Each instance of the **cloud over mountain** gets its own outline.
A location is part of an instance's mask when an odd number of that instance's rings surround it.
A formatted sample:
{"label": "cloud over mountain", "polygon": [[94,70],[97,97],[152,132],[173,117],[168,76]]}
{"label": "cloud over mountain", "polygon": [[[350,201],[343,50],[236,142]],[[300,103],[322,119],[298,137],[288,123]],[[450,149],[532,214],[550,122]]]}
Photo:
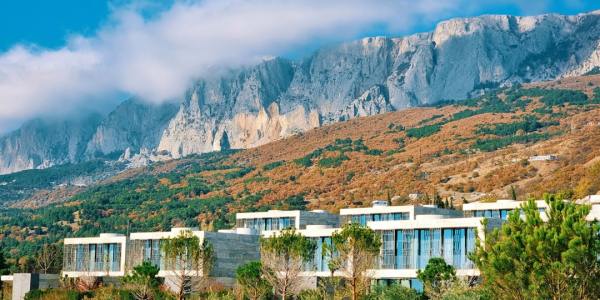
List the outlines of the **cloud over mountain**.
{"label": "cloud over mountain", "polygon": [[476,10],[478,5],[462,0],[437,1],[433,0],[417,1],[393,0],[371,1],[346,0],[318,1],[314,0],[292,1],[258,0],[208,0],[199,2],[186,1],[178,2],[148,17],[140,4],[115,8],[107,23],[92,36],[72,35],[64,47],[57,49],[43,49],[33,45],[17,45],[0,55],[0,134],[29,118],[41,115],[67,114],[83,109],[92,109],[113,104],[126,96],[136,96],[151,102],[160,102],[179,98],[192,81],[199,77],[207,76],[223,68],[255,63],[263,57],[288,53],[315,43],[339,41],[374,31],[395,32],[409,32],[416,24],[431,23],[441,18]]}

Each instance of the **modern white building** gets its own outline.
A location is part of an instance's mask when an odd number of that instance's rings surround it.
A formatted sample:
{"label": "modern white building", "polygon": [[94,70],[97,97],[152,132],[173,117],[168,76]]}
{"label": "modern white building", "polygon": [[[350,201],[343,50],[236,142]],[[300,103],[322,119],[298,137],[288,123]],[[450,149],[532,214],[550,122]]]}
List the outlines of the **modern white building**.
{"label": "modern white building", "polygon": [[[482,241],[485,237],[485,232],[493,227],[499,227],[502,221],[498,219],[490,219],[484,228],[483,217],[462,217],[461,211],[454,211],[428,206],[383,206],[376,202],[374,207],[341,210],[340,214],[347,217],[344,221],[351,222],[366,219],[366,225],[380,234],[383,240],[381,253],[378,268],[371,270],[374,279],[379,284],[385,284],[398,283],[421,290],[422,286],[417,277],[417,270],[422,269],[426,266],[430,258],[441,257],[455,267],[459,276],[477,276],[479,273],[467,255],[474,250],[477,237]],[[327,264],[331,258],[329,252],[323,251],[324,247],[330,246],[332,242],[331,237],[333,233],[342,229],[324,225],[310,225],[298,232],[315,241],[317,247],[313,259],[306,267],[306,271],[302,274],[306,279],[306,287],[316,287],[320,278],[332,276]],[[262,233],[267,237],[277,233],[277,231],[266,231]]]}
{"label": "modern white building", "polygon": [[[494,202],[485,202],[481,201],[464,204],[462,208],[465,216],[493,218],[498,218],[503,220],[507,219],[509,213],[520,208],[525,201],[507,200],[498,200]],[[545,212],[548,208],[547,203],[543,200],[536,200],[536,205],[541,214],[542,219],[546,218]]]}
{"label": "modern white building", "polygon": [[546,155],[538,155],[529,157],[528,160],[529,162],[542,161],[554,161],[558,160],[558,156],[554,154],[550,154]]}
{"label": "modern white building", "polygon": [[484,241],[486,232],[501,225],[501,219],[489,219],[485,226],[482,222],[484,218],[480,217],[457,218],[446,215],[430,214],[432,215],[417,215],[414,220],[369,222],[368,226],[382,235],[382,247],[379,268],[373,270],[374,278],[381,283],[388,284],[392,282],[398,282],[406,286],[412,287],[418,290],[422,289],[421,283],[417,279],[417,270],[424,269],[431,258],[438,257],[444,258],[447,263],[455,267],[458,276],[478,276],[479,272],[467,256],[475,250],[477,238]]}
{"label": "modern white building", "polygon": [[[117,234],[102,234],[98,237],[76,238],[65,238],[64,243],[65,252],[62,276],[75,277],[87,276],[92,277],[117,277],[122,276],[144,261],[149,261],[160,268],[158,276],[162,277],[175,276],[178,271],[172,266],[166,265],[161,245],[165,239],[177,237],[182,231],[189,231],[200,239],[200,244],[207,240],[213,248],[214,256],[213,267],[210,274],[211,278],[226,284],[232,284],[237,267],[248,262],[260,259],[259,242],[259,236],[243,230],[236,232],[211,232],[201,231],[197,228],[173,228],[169,232],[142,232],[132,233],[128,236]],[[196,272],[192,270],[189,274],[193,276],[203,276],[202,271]]]}
{"label": "modern white building", "polygon": [[340,210],[340,219],[342,224],[351,223],[357,223],[364,226],[369,222],[373,222],[397,220],[415,220],[418,215],[429,215],[433,214],[438,215],[442,215],[450,217],[462,217],[463,213],[457,210],[445,209],[439,208],[433,205],[416,205],[394,206],[388,206],[387,201],[373,201],[371,207],[359,208],[348,208]]}
{"label": "modern white building", "polygon": [[125,276],[125,254],[127,243],[127,238],[125,235],[112,233],[103,233],[96,237],[64,238],[63,268],[62,275],[69,277],[75,277],[88,276],[92,277],[113,276]]}
{"label": "modern white building", "polygon": [[[255,234],[247,234],[248,232],[241,231],[235,232],[213,232],[201,231],[197,228],[172,228],[171,231],[163,232],[145,232],[131,233],[129,243],[127,255],[127,266],[129,270],[135,266],[140,264],[144,261],[149,261],[160,268],[158,276],[163,277],[170,276],[177,272],[174,267],[165,264],[164,255],[161,250],[161,241],[171,238],[175,238],[183,231],[190,231],[193,235],[198,237],[202,244],[205,240],[212,246],[214,254],[214,261],[210,276],[225,283],[232,283],[237,267],[251,261],[260,260],[259,241],[259,236]],[[198,276],[203,276],[202,269],[199,274],[192,274]]]}
{"label": "modern white building", "polygon": [[339,222],[339,216],[327,212],[322,210],[305,211],[297,210],[286,211],[282,210],[271,210],[263,212],[258,212],[236,213],[236,228],[248,228],[259,234],[260,234],[264,231],[280,230],[288,228],[294,228],[298,230],[305,229],[307,225],[323,225],[338,226]]}

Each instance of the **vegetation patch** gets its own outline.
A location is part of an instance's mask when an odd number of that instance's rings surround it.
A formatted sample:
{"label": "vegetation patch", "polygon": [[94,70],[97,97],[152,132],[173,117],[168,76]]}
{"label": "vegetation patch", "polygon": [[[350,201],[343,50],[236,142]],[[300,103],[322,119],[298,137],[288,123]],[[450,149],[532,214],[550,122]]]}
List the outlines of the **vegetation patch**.
{"label": "vegetation patch", "polygon": [[408,129],[406,132],[407,137],[420,139],[421,138],[427,137],[432,135],[440,131],[443,124],[442,123],[438,123],[436,124],[428,125],[420,127],[412,128]]}
{"label": "vegetation patch", "polygon": [[477,139],[472,148],[478,149],[485,152],[490,152],[517,143],[522,144],[544,140],[549,139],[552,135],[548,133],[533,133],[520,136],[508,136],[499,138],[485,139]]}

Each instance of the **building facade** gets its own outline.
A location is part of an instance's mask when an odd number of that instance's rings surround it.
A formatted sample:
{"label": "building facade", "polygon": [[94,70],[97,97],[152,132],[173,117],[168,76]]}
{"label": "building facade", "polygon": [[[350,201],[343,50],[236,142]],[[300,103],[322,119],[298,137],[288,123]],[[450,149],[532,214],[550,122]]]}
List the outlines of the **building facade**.
{"label": "building facade", "polygon": [[89,276],[93,277],[114,276],[125,276],[125,253],[127,245],[127,237],[121,234],[103,233],[96,237],[68,238],[64,238],[63,267],[63,276],[74,277]]}
{"label": "building facade", "polygon": [[[476,202],[464,204],[462,208],[465,216],[472,217],[498,218],[504,220],[508,218],[509,213],[520,208],[526,201],[506,200],[498,200],[494,202]],[[548,208],[547,203],[543,200],[536,200],[536,205],[541,214],[542,219],[547,218],[545,213]]]}
{"label": "building facade", "polygon": [[[372,216],[380,214],[389,214],[406,213],[407,218],[398,220],[390,219],[382,220],[371,217],[366,225],[380,235],[382,239],[381,251],[377,268],[370,271],[376,283],[385,285],[395,283],[421,290],[422,286],[417,277],[417,270],[424,268],[432,257],[443,257],[447,263],[455,267],[458,276],[478,276],[479,272],[469,258],[469,254],[474,251],[477,240],[485,240],[485,232],[501,225],[502,221],[498,219],[491,219],[483,226],[483,217],[462,217],[460,212],[456,213],[431,207],[409,206],[390,206],[385,209],[380,208],[353,209],[347,221],[352,222],[354,216]],[[313,259],[305,265],[305,271],[301,274],[306,277],[306,287],[313,288],[318,286],[319,278],[332,276],[327,264],[331,258],[331,252],[322,250],[332,245],[331,237],[333,233],[342,229],[324,225],[314,225],[298,232],[316,242],[316,248]],[[277,231],[263,232],[267,236],[276,235]]]}
{"label": "building facade", "polygon": [[[370,273],[378,284],[398,283],[419,290],[423,288],[417,277],[417,271],[424,268],[432,257],[440,257],[455,268],[458,276],[478,276],[479,272],[468,257],[475,249],[477,240],[483,241],[487,232],[500,226],[510,212],[520,209],[523,201],[499,200],[495,202],[479,202],[464,204],[462,210],[444,209],[429,205],[388,206],[386,201],[375,201],[371,207],[341,209],[338,216],[322,211],[291,211],[271,210],[263,212],[237,213],[236,218],[236,228],[214,232],[201,231],[196,228],[175,228],[165,232],[142,232],[132,233],[127,236],[116,234],[101,234],[97,237],[81,238],[65,238],[64,243],[64,263],[63,276],[73,277],[86,276],[123,276],[144,261],[149,261],[160,268],[159,276],[168,277],[175,270],[166,264],[162,247],[164,240],[178,236],[183,231],[189,231],[202,242],[207,241],[212,245],[214,252],[214,264],[210,274],[194,274],[198,276],[208,275],[224,283],[233,283],[236,269],[247,262],[260,260],[260,237],[268,238],[287,228],[295,228],[298,232],[314,241],[316,248],[313,258],[304,267],[303,275],[309,287],[316,287],[320,278],[332,276],[328,266],[332,254],[326,248],[331,249],[333,233],[340,230],[343,224],[356,223],[373,229],[383,239],[378,265]],[[589,197],[584,201],[593,204],[589,219],[600,219],[600,205],[594,205],[597,198]],[[536,203],[544,219],[549,205],[540,200]]]}
{"label": "building facade", "polygon": [[255,233],[260,234],[265,231],[269,231],[280,230],[288,228],[294,228],[298,230],[305,229],[307,225],[321,225],[338,226],[339,222],[339,216],[320,210],[308,211],[294,210],[290,211],[276,210],[271,210],[264,212],[258,212],[236,213],[236,228],[246,228],[250,229]]}
{"label": "building facade", "polygon": [[[260,259],[259,242],[259,236],[242,231],[238,232],[211,232],[201,231],[196,228],[173,228],[169,232],[142,232],[132,233],[128,236],[116,234],[102,234],[98,237],[78,238],[66,238],[63,243],[65,252],[62,276],[75,277],[87,276],[94,277],[117,277],[125,275],[136,266],[147,260],[160,268],[158,277],[166,277],[175,275],[178,271],[177,267],[169,265],[166,261],[162,248],[162,244],[165,239],[177,237],[182,231],[190,231],[193,235],[198,237],[202,244],[205,240],[212,246],[214,258],[210,277],[227,284],[232,284],[236,268],[248,262]],[[203,271],[199,269],[189,274],[195,276],[204,276]]]}
{"label": "building facade", "polygon": [[463,212],[456,210],[439,208],[433,205],[416,205],[394,206],[388,206],[387,201],[373,201],[371,207],[361,208],[348,208],[340,210],[340,220],[341,224],[352,223],[356,223],[366,227],[368,222],[390,221],[409,220],[415,220],[418,215],[431,215],[429,214],[441,215],[451,217],[463,217]]}

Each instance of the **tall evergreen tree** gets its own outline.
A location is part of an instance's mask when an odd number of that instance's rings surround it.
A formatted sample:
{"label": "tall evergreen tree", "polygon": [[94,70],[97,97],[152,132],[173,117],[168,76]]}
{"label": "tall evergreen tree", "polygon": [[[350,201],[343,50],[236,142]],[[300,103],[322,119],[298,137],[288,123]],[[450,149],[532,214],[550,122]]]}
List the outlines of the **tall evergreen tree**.
{"label": "tall evergreen tree", "polygon": [[484,243],[478,245],[472,259],[481,271],[485,284],[494,294],[497,299],[597,299],[597,293],[600,289],[600,225],[595,221],[589,223],[586,219],[591,207],[585,205],[578,205],[547,194],[546,198],[549,208],[546,213],[548,218],[545,222],[534,201],[530,200],[522,206],[521,211],[516,210],[509,215],[507,222],[487,235]]}

